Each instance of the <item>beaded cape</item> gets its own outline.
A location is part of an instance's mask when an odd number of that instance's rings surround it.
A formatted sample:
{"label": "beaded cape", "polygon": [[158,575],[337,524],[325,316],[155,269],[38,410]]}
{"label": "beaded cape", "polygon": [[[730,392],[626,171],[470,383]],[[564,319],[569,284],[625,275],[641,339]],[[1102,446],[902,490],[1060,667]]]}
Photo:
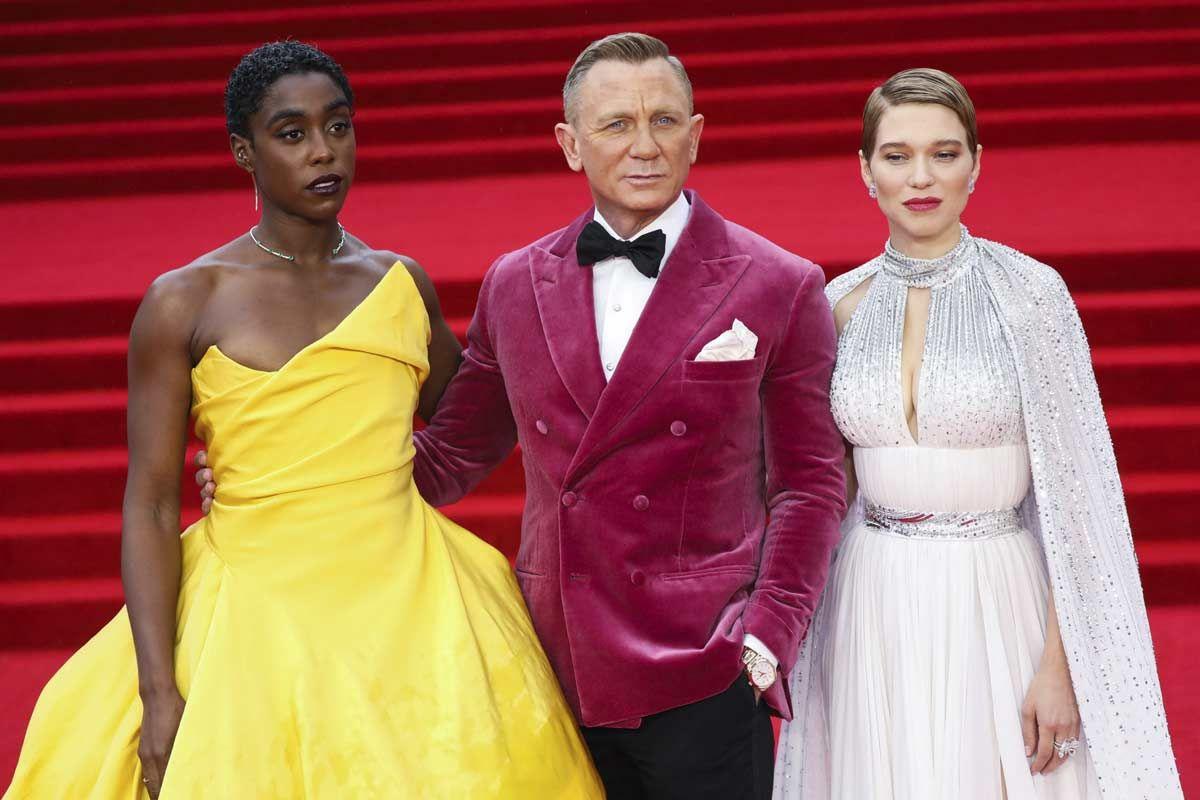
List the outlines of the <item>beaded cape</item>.
{"label": "beaded cape", "polygon": [[[920,265],[909,258],[904,282],[911,286],[933,286],[943,270],[976,270],[995,310],[1018,373],[1024,430],[1032,471],[1032,487],[1019,508],[1022,524],[1033,533],[1044,555],[1087,745],[1104,798],[1183,798],[1169,736],[1127,510],[1082,323],[1063,279],[1051,268],[1007,246],[971,236],[964,228],[962,241],[949,256]],[[776,800],[823,800],[828,797],[828,728],[818,686],[810,679],[814,644],[825,634],[814,621],[789,678],[795,719],[784,726],[776,760],[775,791]],[[826,292],[831,308],[866,279],[893,280],[897,256],[892,250],[828,283]],[[863,519],[861,496],[851,507],[842,528],[846,532]],[[868,291],[860,303],[883,302],[896,294]]]}

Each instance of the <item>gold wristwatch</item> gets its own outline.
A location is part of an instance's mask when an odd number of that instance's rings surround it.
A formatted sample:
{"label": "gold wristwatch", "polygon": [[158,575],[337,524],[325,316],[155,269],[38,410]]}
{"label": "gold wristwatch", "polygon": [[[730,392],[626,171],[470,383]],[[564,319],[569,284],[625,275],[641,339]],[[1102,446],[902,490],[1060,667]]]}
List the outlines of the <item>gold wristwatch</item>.
{"label": "gold wristwatch", "polygon": [[742,660],[747,675],[752,685],[760,692],[765,692],[771,687],[777,678],[777,670],[770,660],[748,647],[743,647]]}

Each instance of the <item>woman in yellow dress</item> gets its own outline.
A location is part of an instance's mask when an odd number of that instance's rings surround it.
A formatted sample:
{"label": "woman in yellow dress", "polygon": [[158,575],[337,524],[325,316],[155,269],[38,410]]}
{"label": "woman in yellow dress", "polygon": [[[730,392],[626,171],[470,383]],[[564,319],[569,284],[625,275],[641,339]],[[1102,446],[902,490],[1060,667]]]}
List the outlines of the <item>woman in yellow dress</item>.
{"label": "woman in yellow dress", "polygon": [[[73,657],[48,684],[36,706],[7,800],[163,798],[594,798],[603,793],[503,555],[424,504],[411,482],[413,413],[429,416],[458,361],[458,346],[442,318],[430,281],[412,260],[371,249],[336,222],[354,175],[353,93],[340,67],[325,54],[299,42],[279,42],[253,50],[234,70],[225,93],[232,154],[263,196],[263,218],[248,234],[153,282],[134,320],[129,351],[129,472],[124,507],[122,563],[128,606]],[[178,536],[179,490],[190,409],[217,465],[220,487],[209,515]]]}

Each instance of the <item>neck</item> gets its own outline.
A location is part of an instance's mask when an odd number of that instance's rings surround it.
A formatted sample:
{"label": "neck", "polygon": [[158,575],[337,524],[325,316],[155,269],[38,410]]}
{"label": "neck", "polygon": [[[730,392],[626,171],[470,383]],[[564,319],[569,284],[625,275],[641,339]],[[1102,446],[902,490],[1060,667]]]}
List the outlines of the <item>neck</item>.
{"label": "neck", "polygon": [[326,263],[330,260],[332,251],[339,241],[341,235],[336,219],[316,221],[308,220],[266,208],[255,230],[258,240],[268,247],[295,257],[297,264],[311,264]]}
{"label": "neck", "polygon": [[893,248],[907,257],[926,260],[938,258],[950,252],[959,242],[961,238],[961,224],[957,219],[954,224],[949,226],[944,230],[933,236],[925,238],[912,237],[900,230],[895,226],[889,226],[889,239]]}
{"label": "neck", "polygon": [[606,203],[599,198],[595,198],[596,209],[608,223],[622,238],[629,239],[633,238],[659,217],[674,203],[678,195],[665,205],[659,208],[650,210],[633,210],[616,206]]}

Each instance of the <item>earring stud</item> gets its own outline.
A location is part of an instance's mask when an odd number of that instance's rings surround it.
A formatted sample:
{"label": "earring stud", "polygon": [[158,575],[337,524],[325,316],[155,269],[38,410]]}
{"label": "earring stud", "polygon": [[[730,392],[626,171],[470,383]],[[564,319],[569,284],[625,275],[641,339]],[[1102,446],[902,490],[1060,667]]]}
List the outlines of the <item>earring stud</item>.
{"label": "earring stud", "polygon": [[873,199],[878,198],[878,190],[876,184],[872,183],[868,189],[868,196]]}
{"label": "earring stud", "polygon": [[968,187],[968,194],[973,193],[975,190],[976,182],[974,178],[969,180]]}

